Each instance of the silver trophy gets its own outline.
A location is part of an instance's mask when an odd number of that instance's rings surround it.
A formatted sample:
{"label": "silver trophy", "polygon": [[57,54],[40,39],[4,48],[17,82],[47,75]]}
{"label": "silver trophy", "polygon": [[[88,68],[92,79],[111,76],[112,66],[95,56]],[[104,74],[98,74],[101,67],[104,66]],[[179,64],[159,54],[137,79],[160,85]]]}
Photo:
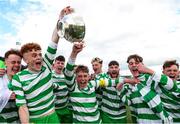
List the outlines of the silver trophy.
{"label": "silver trophy", "polygon": [[83,40],[83,39],[85,36],[85,24],[82,17],[78,15],[73,12],[73,13],[66,15],[59,21],[58,20],[57,28],[59,31],[58,30],[58,34],[60,37],[64,37],[67,41],[72,42],[72,43],[77,41],[78,40]]}

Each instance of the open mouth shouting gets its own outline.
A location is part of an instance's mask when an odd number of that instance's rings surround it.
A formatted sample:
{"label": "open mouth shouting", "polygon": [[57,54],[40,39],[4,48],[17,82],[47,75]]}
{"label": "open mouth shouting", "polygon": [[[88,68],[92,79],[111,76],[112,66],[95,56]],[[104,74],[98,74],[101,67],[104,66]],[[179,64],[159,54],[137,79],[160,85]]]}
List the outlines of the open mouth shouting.
{"label": "open mouth shouting", "polygon": [[82,82],[78,82],[79,87],[81,88],[85,88],[87,86],[87,82],[83,81]]}
{"label": "open mouth shouting", "polygon": [[133,67],[132,66],[131,71],[134,77],[135,75],[135,77],[139,76],[139,72],[137,68],[138,67]]}
{"label": "open mouth shouting", "polygon": [[60,72],[64,69],[62,67],[58,67],[57,70],[59,72]]}
{"label": "open mouth shouting", "polygon": [[20,71],[20,66],[16,67],[14,67],[13,66],[12,71],[14,74]]}
{"label": "open mouth shouting", "polygon": [[42,62],[43,61],[39,60],[35,62],[35,68],[38,70],[40,70],[42,66]]}

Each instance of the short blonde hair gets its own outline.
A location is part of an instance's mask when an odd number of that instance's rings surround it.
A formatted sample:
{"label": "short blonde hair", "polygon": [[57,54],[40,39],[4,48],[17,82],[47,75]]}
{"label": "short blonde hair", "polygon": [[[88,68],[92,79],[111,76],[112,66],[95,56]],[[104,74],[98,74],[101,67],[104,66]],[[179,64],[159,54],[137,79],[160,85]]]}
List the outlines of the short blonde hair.
{"label": "short blonde hair", "polygon": [[92,59],[91,64],[94,62],[97,62],[101,64],[103,63],[103,60],[98,57],[96,57]]}

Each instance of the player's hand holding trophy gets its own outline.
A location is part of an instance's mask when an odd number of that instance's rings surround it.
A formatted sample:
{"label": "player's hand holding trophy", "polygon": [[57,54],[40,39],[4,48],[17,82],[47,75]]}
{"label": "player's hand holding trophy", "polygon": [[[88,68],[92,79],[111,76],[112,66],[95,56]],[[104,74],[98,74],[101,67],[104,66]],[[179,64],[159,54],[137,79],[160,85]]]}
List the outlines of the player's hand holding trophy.
{"label": "player's hand holding trophy", "polygon": [[61,11],[59,19],[57,26],[58,34],[61,38],[65,38],[68,41],[73,43],[74,42],[83,40],[83,39],[85,36],[85,24],[82,17],[76,14],[74,10],[74,9],[69,6],[65,8]]}

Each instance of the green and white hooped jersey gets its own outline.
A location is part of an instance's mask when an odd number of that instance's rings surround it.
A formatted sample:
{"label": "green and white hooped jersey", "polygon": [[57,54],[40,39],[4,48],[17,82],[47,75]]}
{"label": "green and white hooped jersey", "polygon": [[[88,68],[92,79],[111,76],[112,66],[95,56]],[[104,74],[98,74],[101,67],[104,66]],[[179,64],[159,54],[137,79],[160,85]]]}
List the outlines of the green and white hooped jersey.
{"label": "green and white hooped jersey", "polygon": [[51,70],[52,65],[55,55],[57,48],[57,44],[56,44],[52,42],[49,46],[46,53],[43,61],[44,61],[43,65],[40,72],[36,73],[33,73],[27,69],[24,70],[18,73],[14,76],[12,81],[13,89],[16,95],[16,105],[18,106],[27,105],[29,111],[30,117],[31,118],[37,118],[42,116],[46,114],[55,109],[54,103],[54,99],[52,83],[51,79],[52,75]]}
{"label": "green and white hooped jersey", "polygon": [[180,82],[171,80],[170,78],[165,75],[160,75],[162,76],[156,75],[155,74],[154,79],[160,82],[155,82],[155,84],[153,88],[156,89],[157,93],[160,95],[161,99],[162,102],[165,109],[169,115],[170,116],[173,118],[173,123],[180,123]]}
{"label": "green and white hooped jersey", "polygon": [[[96,97],[95,90],[94,83],[93,85],[90,81],[87,87],[83,89],[80,89],[76,83],[75,81],[74,85],[74,89],[73,92],[70,92],[70,99],[73,111],[73,122],[76,123],[85,123],[89,122],[94,123],[100,123],[100,111],[99,113]],[[73,85],[72,86],[73,88]]]}
{"label": "green and white hooped jersey", "polygon": [[[100,88],[96,89],[96,91],[95,91],[98,105],[98,108],[101,109],[102,101],[102,96],[103,92],[102,91],[102,87],[98,87]],[[102,72],[103,73],[100,73],[96,75],[95,74],[95,79],[93,80],[99,80],[100,77],[101,79],[104,75],[106,77],[107,76],[106,73]]]}
{"label": "green and white hooped jersey", "polygon": [[[0,123],[7,123],[5,122],[10,123],[19,123],[18,109],[16,105],[15,100],[9,100],[8,102],[2,111],[1,110],[0,116]],[[2,121],[1,119],[2,117],[3,119]]]}
{"label": "green and white hooped jersey", "polygon": [[70,101],[72,106],[73,112],[73,122],[76,123],[101,123],[100,114],[98,107],[95,91],[98,87],[103,86],[114,86],[116,82],[119,82],[119,79],[113,81],[109,79],[100,78],[100,80],[98,80],[90,81],[87,86],[83,89],[80,89],[78,86],[76,81],[75,80],[75,76],[73,70],[73,65],[72,65],[68,63],[65,69],[64,73],[67,80],[67,84],[70,94]]}
{"label": "green and white hooped jersey", "polygon": [[137,84],[134,86],[127,84],[124,85],[120,95],[122,96],[122,101],[128,105],[131,105],[134,109],[137,114],[137,122],[140,123],[170,123],[172,122],[172,118],[169,114],[165,109],[160,97],[160,93],[159,95],[156,88],[160,86],[170,91],[171,91],[178,88],[176,87],[178,86],[174,85],[173,81],[166,76],[164,75],[156,75],[156,74],[152,76],[147,74],[144,74],[139,78],[141,82]]}
{"label": "green and white hooped jersey", "polygon": [[55,104],[56,110],[68,109],[70,105],[69,104],[69,95],[68,88],[65,81],[66,81],[64,76],[63,74],[61,75],[55,74],[55,72],[53,72],[52,78],[54,90],[53,91],[55,96],[56,96],[55,100]]}
{"label": "green and white hooped jersey", "polygon": [[[102,96],[102,102],[101,109],[103,113],[104,113],[112,119],[119,119],[126,120],[126,109],[125,105],[121,100],[120,96],[118,94],[119,91],[115,88],[117,87],[104,87],[106,88],[102,88],[103,93]],[[123,81],[123,78],[122,79]]]}

